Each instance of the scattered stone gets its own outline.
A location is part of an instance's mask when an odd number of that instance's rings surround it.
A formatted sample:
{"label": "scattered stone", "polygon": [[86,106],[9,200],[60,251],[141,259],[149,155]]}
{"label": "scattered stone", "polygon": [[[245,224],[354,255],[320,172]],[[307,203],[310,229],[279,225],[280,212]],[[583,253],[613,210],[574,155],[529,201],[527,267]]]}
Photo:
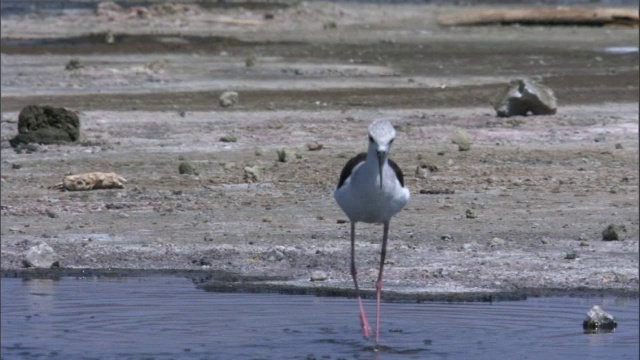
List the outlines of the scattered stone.
{"label": "scattered stone", "polygon": [[489,245],[491,247],[503,246],[506,242],[505,240],[498,237],[494,237],[494,238],[490,240]]}
{"label": "scattered stone", "polygon": [[449,234],[445,234],[441,236],[441,240],[446,241],[453,241],[453,239],[452,235]]}
{"label": "scattered stone", "polygon": [[78,70],[84,68],[84,66],[80,61],[78,58],[73,58],[69,60],[65,67],[65,70],[70,71]]}
{"label": "scattered stone", "polygon": [[600,134],[598,135],[594,138],[594,142],[605,142],[606,140],[606,138],[604,134]]}
{"label": "scattered stone", "polygon": [[458,147],[459,151],[469,151],[471,148],[472,142],[471,138],[467,132],[462,129],[457,129],[453,136],[452,137],[451,142],[459,146]]}
{"label": "scattered stone", "polygon": [[244,175],[243,177],[245,182],[250,183],[258,182],[260,177],[260,170],[258,166],[257,165],[255,166],[250,166],[244,167]]}
{"label": "scattered stone", "polygon": [[237,137],[234,135],[224,135],[226,136],[223,136],[219,139],[221,142],[230,143],[234,142],[233,143],[237,142]]}
{"label": "scattered stone", "polygon": [[212,233],[207,233],[206,235],[205,233],[204,240],[206,242],[212,242],[216,239],[215,238]]}
{"label": "scattered stone", "polygon": [[12,163],[12,169],[21,169],[22,167],[22,165],[17,163]]}
{"label": "scattered stone", "polygon": [[57,213],[49,209],[48,208],[45,212],[48,217],[51,218],[57,218],[60,216]]}
{"label": "scattered stone", "polygon": [[334,21],[326,21],[323,25],[324,30],[332,30],[337,29],[337,23]]}
{"label": "scattered stone", "polygon": [[471,209],[467,209],[465,214],[466,216],[466,218],[473,219],[477,218],[477,214]]}
{"label": "scattered stone", "polygon": [[615,149],[621,150],[622,148],[623,150],[623,145],[620,143],[616,143],[615,145]]}
{"label": "scattered stone", "polygon": [[115,37],[112,31],[109,28],[104,35],[104,40],[106,44],[114,44],[115,42]]}
{"label": "scattered stone", "polygon": [[328,279],[328,275],[324,272],[319,270],[316,270],[312,272],[310,277],[310,281],[324,281]]}
{"label": "scattered stone", "polygon": [[231,170],[235,168],[236,164],[233,162],[225,162],[221,164],[224,170]]}
{"label": "scattered stone", "polygon": [[585,241],[589,240],[587,236],[583,233],[579,235],[578,238],[579,241]]}
{"label": "scattered stone", "polygon": [[230,107],[235,105],[239,100],[239,95],[237,92],[231,91],[226,91],[221,94],[219,98],[219,102],[220,106],[225,107]]}
{"label": "scattered stone", "polygon": [[415,175],[419,178],[428,178],[431,173],[436,172],[439,170],[437,166],[429,164],[423,163],[422,163],[416,167]]}
{"label": "scattered stone", "polygon": [[41,243],[28,249],[25,255],[25,259],[24,263],[26,267],[43,268],[49,268],[59,266],[59,255],[47,244],[41,241]]}
{"label": "scattered stone", "polygon": [[602,231],[602,237],[604,241],[624,240],[625,234],[627,230],[626,229],[625,225],[622,225],[610,224],[606,229]]}
{"label": "scattered stone", "polygon": [[564,259],[573,260],[577,259],[578,257],[577,251],[573,250],[569,250],[571,251],[566,252]]}
{"label": "scattered stone", "polygon": [[197,170],[191,163],[187,162],[181,162],[179,165],[179,173],[183,175],[199,175],[199,173]]}
{"label": "scattered stone", "polygon": [[253,55],[249,55],[245,60],[245,66],[248,67],[252,67],[256,65],[257,60],[255,56],[255,55],[251,54]]}
{"label": "scattered stone", "polygon": [[270,129],[275,130],[283,129],[282,128],[284,127],[284,123],[282,121],[278,120],[271,122],[266,126]]}
{"label": "scattered stone", "polygon": [[291,148],[284,148],[277,150],[277,154],[278,160],[280,162],[287,162],[295,158],[299,157],[296,150]]}
{"label": "scattered stone", "polygon": [[80,121],[76,113],[64,108],[56,108],[46,105],[42,106],[38,105],[28,105],[21,110],[18,120],[18,135],[9,141],[14,148],[21,144],[28,144],[32,143],[41,144],[56,144],[68,142],[73,142],[79,139],[80,135]]}
{"label": "scattered stone", "polygon": [[466,243],[462,245],[461,249],[465,251],[467,251],[472,250],[473,246],[473,244],[471,243]]}
{"label": "scattered stone", "polygon": [[311,142],[306,145],[309,151],[318,151],[322,149],[324,144],[314,141],[312,142]]}
{"label": "scattered stone", "polygon": [[534,115],[552,115],[556,113],[557,109],[557,99],[552,89],[539,83],[530,80],[522,79],[512,80],[506,94],[502,95],[501,99],[494,102],[494,107],[499,117],[507,117],[520,115],[524,116],[530,113]]}
{"label": "scattered stone", "polygon": [[613,331],[617,327],[617,323],[612,315],[606,312],[597,305],[594,305],[587,313],[585,320],[583,322],[583,328],[585,331],[585,333],[604,333]]}
{"label": "scattered stone", "polygon": [[262,222],[269,223],[271,223],[273,220],[271,216],[266,216],[262,218]]}
{"label": "scattered stone", "polygon": [[343,219],[339,219],[335,222],[337,222],[337,224],[344,224],[348,222],[348,220]]}

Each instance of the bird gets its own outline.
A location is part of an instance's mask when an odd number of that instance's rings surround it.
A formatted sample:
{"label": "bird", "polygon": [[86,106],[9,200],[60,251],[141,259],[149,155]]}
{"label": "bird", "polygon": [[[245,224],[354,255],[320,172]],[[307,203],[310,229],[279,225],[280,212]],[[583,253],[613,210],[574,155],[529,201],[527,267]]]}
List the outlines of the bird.
{"label": "bird", "polygon": [[364,309],[358,283],[355,256],[355,228],[357,222],[383,224],[383,237],[381,247],[379,271],[376,286],[376,345],[379,341],[380,325],[380,306],[383,270],[384,265],[391,218],[406,206],[410,198],[409,189],[405,186],[403,174],[399,166],[388,157],[396,134],[394,127],[389,120],[379,120],[373,122],[368,128],[368,152],[360,153],[347,161],[341,172],[337,186],[334,192],[334,197],[339,206],[350,220],[351,230],[350,238],[351,244],[350,270],[359,304],[360,309],[359,313],[362,331],[365,338],[369,338],[372,334]]}

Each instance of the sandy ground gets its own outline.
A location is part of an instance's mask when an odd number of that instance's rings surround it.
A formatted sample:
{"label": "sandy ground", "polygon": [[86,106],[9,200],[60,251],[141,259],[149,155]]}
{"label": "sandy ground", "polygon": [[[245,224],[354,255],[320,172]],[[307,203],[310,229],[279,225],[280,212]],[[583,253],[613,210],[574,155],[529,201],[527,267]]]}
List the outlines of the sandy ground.
{"label": "sandy ground", "polygon": [[[401,165],[413,199],[393,220],[385,273],[385,288],[399,293],[434,294],[586,289],[637,294],[639,257],[638,142],[639,61],[637,28],[520,27],[440,28],[434,17],[459,8],[413,5],[340,4],[315,2],[280,8],[187,8],[185,12],[152,14],[144,19],[125,11],[103,14],[68,12],[54,17],[23,16],[2,18],[2,119],[1,128],[2,220],[1,267],[4,274],[33,274],[33,269],[24,269],[25,250],[43,241],[59,255],[61,268],[46,274],[138,270],[190,271],[203,279],[234,280],[250,292],[251,280],[266,279],[276,288],[349,289],[349,224],[331,196],[341,168],[350,156],[366,148],[366,128],[373,119],[390,118],[399,132],[391,158]],[[82,138],[79,144],[39,146],[31,153],[14,151],[7,141],[17,133],[17,113],[28,103],[69,107],[81,114]],[[557,116],[497,118],[489,102],[512,78],[535,78],[554,88],[560,101]],[[69,173],[113,171],[129,179],[126,189],[60,193],[47,188]],[[356,250],[362,286],[372,290],[379,260],[381,225],[358,225]],[[473,139],[472,151],[460,152],[450,140],[457,129],[464,129]],[[603,241],[601,233],[610,223],[626,226],[624,241]],[[240,103],[230,109],[218,106],[218,97],[224,89],[240,92]],[[199,175],[179,175],[178,166],[183,160],[194,164]],[[287,162],[278,162],[276,151],[287,147],[299,154]],[[247,182],[244,167],[258,167],[258,182]],[[415,173],[421,163],[438,168],[422,178]],[[64,70],[69,59],[78,58],[84,68]],[[310,282],[313,271],[325,272],[328,280]],[[318,152],[306,149],[312,140],[324,145]],[[106,45],[104,33],[111,30],[116,43]],[[236,143],[219,141],[228,134],[237,137]],[[637,47],[628,54],[611,47]],[[478,217],[466,218],[468,208]],[[574,250],[576,259],[565,258]]]}

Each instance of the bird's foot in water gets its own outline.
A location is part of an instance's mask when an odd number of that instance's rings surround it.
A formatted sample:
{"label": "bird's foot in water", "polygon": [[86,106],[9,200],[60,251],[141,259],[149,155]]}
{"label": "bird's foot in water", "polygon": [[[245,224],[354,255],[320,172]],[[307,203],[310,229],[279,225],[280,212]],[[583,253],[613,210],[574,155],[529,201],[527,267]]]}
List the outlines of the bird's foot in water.
{"label": "bird's foot in water", "polygon": [[363,333],[364,338],[368,338],[373,334],[371,329],[368,323],[366,316],[362,311],[360,314],[361,325]]}

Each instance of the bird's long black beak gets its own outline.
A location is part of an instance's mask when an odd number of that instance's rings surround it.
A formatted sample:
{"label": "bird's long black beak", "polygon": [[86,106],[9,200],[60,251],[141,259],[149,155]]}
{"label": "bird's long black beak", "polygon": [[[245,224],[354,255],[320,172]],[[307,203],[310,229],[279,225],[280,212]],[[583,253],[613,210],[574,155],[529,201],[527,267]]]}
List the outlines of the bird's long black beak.
{"label": "bird's long black beak", "polygon": [[383,171],[386,153],[387,152],[381,151],[377,151],[377,156],[379,168],[380,189],[382,189],[383,183]]}

